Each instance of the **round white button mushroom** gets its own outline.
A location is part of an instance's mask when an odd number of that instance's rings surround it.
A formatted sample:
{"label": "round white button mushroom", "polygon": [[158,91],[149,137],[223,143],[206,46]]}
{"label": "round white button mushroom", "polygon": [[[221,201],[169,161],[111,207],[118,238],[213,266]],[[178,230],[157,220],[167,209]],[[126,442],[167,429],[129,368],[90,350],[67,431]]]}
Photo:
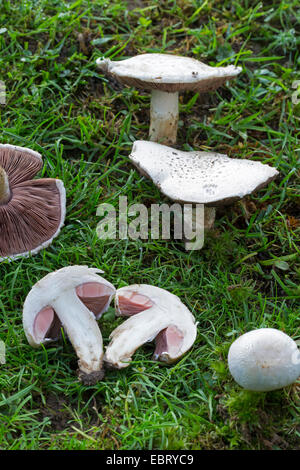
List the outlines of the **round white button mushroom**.
{"label": "round white button mushroom", "polygon": [[129,316],[129,318],[112,332],[110,336],[111,341],[106,350],[104,359],[110,366],[121,369],[128,366],[135,351],[143,344],[155,339],[156,346],[153,358],[167,363],[171,363],[179,359],[184,353],[190,349],[196,339],[197,327],[193,315],[177,296],[161,288],[145,284],[124,287],[117,290],[115,298],[117,314],[121,316]]}
{"label": "round white button mushroom", "polygon": [[112,296],[116,293],[113,285],[97,274],[103,271],[85,266],[69,266],[49,274],[35,284],[25,300],[23,311],[23,326],[29,344],[34,347],[56,340],[59,336],[61,327],[63,327],[78,356],[79,374],[80,380],[86,384],[92,384],[103,378],[103,349],[102,336],[96,320],[108,309]]}
{"label": "round white button mushroom", "polygon": [[300,375],[300,356],[296,342],[284,333],[276,329],[270,328],[263,328],[248,332],[234,341],[229,350],[228,359],[229,370],[237,383],[242,387],[248,390],[264,392],[279,389],[294,383]]}

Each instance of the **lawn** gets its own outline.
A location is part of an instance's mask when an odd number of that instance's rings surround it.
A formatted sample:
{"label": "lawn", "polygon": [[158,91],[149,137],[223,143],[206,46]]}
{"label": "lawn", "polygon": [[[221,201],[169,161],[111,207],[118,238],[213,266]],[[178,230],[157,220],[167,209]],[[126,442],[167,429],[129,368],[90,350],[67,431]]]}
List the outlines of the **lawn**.
{"label": "lawn", "polygon": [[[0,0],[0,79],[6,84],[6,104],[0,105],[1,142],[32,148],[43,155],[44,165],[41,176],[62,178],[67,191],[67,215],[64,228],[51,245],[35,256],[0,264],[0,338],[6,344],[6,364],[0,364],[0,449],[10,449],[300,449],[300,383],[268,394],[244,391],[235,383],[228,370],[227,355],[231,343],[240,335],[255,328],[276,327],[300,342],[300,273],[299,240],[300,231],[299,166],[300,107],[294,82],[300,79],[299,31],[300,11],[298,0],[239,1],[161,0],[144,1],[96,0]],[[196,58],[210,65],[238,65],[244,68],[236,80],[214,92],[202,95],[190,91],[181,96],[177,148],[184,150],[213,150],[235,158],[256,160],[277,167],[280,177],[252,196],[218,211],[214,229],[208,233],[202,251],[186,251],[180,240],[98,240],[96,229],[99,219],[95,213],[100,202],[108,202],[117,207],[119,195],[127,195],[129,204],[169,202],[152,183],[136,171],[128,158],[134,140],[148,139],[150,97],[148,93],[120,85],[97,71],[95,61],[101,55],[116,60],[147,52],[167,52]],[[84,386],[76,378],[77,356],[67,338],[36,350],[29,346],[22,327],[22,306],[31,286],[48,273],[74,263],[102,269],[105,277],[117,287],[135,283],[153,284],[177,294],[198,320],[198,334],[194,347],[173,366],[164,366],[152,360],[153,344],[145,345],[137,351],[130,366],[122,371],[108,370],[104,380],[92,386]],[[106,346],[111,331],[123,321],[115,316],[112,307],[99,322]]]}

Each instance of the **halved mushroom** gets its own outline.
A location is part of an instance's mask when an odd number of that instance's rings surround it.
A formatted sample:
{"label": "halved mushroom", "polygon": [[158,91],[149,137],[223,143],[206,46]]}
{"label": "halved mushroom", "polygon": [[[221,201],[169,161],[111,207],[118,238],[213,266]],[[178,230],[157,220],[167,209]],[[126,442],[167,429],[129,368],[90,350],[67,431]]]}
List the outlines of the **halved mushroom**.
{"label": "halved mushroom", "polygon": [[99,58],[96,62],[99,69],[111,75],[123,84],[151,91],[151,106],[150,139],[167,144],[174,144],[176,140],[178,123],[178,93],[187,90],[197,91],[201,93],[217,89],[228,80],[237,76],[243,69],[234,66],[220,67],[212,67],[192,58],[167,54],[151,53],[137,56],[117,62]]}
{"label": "halved mushroom", "polygon": [[137,284],[118,289],[115,298],[117,314],[121,316],[129,316],[129,318],[112,332],[110,336],[111,341],[106,350],[104,359],[109,365],[120,369],[128,366],[136,349],[145,343],[155,339],[156,345],[154,359],[170,363],[174,362],[190,349],[196,338],[197,330],[195,320],[192,314],[176,295],[157,287],[145,284]]}
{"label": "halved mushroom", "polygon": [[63,268],[47,275],[35,284],[25,300],[23,311],[23,326],[29,344],[34,347],[38,347],[42,344],[46,344],[57,339],[60,335],[61,327],[64,329],[78,356],[79,378],[86,384],[92,384],[103,378],[103,345],[101,332],[96,321],[108,308],[115,291],[114,286],[96,273],[103,273],[98,269],[75,265]]}
{"label": "halved mushroom", "polygon": [[189,204],[203,204],[209,208],[230,204],[264,187],[278,175],[278,171],[274,168],[256,161],[233,159],[225,155],[212,152],[202,152],[196,151],[186,152],[153,142],[139,140],[135,141],[129,157],[141,174],[151,179],[164,195],[177,202]]}
{"label": "halved mushroom", "polygon": [[42,167],[42,159],[40,154],[29,149],[0,143],[0,261],[7,259],[12,260],[19,257],[37,253],[43,248],[47,247],[58,234],[64,222],[66,210],[66,198],[64,185],[60,179],[32,179]]}
{"label": "halved mushroom", "polygon": [[248,390],[264,392],[279,389],[285,387],[294,383],[300,375],[300,354],[296,342],[286,334],[279,330],[271,328],[263,328],[245,333],[232,343],[228,355],[228,361],[229,369],[233,377],[239,385]]}

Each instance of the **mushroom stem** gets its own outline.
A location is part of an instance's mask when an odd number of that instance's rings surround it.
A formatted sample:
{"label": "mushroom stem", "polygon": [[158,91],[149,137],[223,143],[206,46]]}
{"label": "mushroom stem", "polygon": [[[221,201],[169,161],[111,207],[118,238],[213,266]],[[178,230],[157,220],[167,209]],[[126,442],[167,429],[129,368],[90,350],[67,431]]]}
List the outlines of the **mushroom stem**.
{"label": "mushroom stem", "polygon": [[144,344],[154,339],[158,335],[160,331],[168,327],[170,323],[170,319],[165,315],[163,310],[157,306],[153,306],[151,310],[138,313],[128,319],[113,331],[110,336],[111,341],[107,349],[104,357],[106,362],[112,367],[121,368],[127,367],[131,361],[131,357],[138,348]]}
{"label": "mushroom stem", "polygon": [[153,90],[151,93],[150,123],[149,137],[151,141],[167,144],[172,144],[176,143],[178,122],[178,92],[170,93],[158,90]]}
{"label": "mushroom stem", "polygon": [[0,166],[0,205],[3,204],[5,204],[10,200],[11,194],[9,186],[8,177],[4,169]]}
{"label": "mushroom stem", "polygon": [[104,58],[100,58],[96,60],[96,63],[99,69],[105,72],[107,72],[110,64],[111,63],[110,59]]}
{"label": "mushroom stem", "polygon": [[76,294],[75,290],[66,290],[59,295],[52,304],[52,306],[60,320],[64,329],[69,337],[70,341],[78,356],[79,377],[84,383],[94,382],[93,377],[97,380],[101,379],[103,375],[102,367],[103,363],[103,343],[101,333],[94,316],[89,309],[85,307]]}
{"label": "mushroom stem", "polygon": [[[184,208],[185,220],[184,218],[185,229],[185,233],[195,233],[198,237],[201,233],[201,229],[204,231],[203,236],[204,237],[204,232],[212,229],[214,225],[216,213],[216,208],[214,207],[204,206],[204,220],[200,217],[199,221],[197,215],[196,208],[189,205],[185,205]],[[193,249],[193,250],[201,248],[203,242],[200,237],[198,246],[197,243],[188,241],[185,238],[185,248],[187,251]]]}

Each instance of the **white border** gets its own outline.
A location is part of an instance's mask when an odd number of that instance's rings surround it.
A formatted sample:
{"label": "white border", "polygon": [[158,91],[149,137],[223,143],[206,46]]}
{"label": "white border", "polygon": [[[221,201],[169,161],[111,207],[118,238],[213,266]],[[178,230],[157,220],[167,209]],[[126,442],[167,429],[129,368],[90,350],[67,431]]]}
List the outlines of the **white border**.
{"label": "white border", "polygon": [[0,144],[0,148],[10,148],[10,149],[19,151],[23,152],[25,151],[38,158],[41,160],[42,160],[42,155],[37,152],[33,150],[26,147],[22,147],[9,144]]}

